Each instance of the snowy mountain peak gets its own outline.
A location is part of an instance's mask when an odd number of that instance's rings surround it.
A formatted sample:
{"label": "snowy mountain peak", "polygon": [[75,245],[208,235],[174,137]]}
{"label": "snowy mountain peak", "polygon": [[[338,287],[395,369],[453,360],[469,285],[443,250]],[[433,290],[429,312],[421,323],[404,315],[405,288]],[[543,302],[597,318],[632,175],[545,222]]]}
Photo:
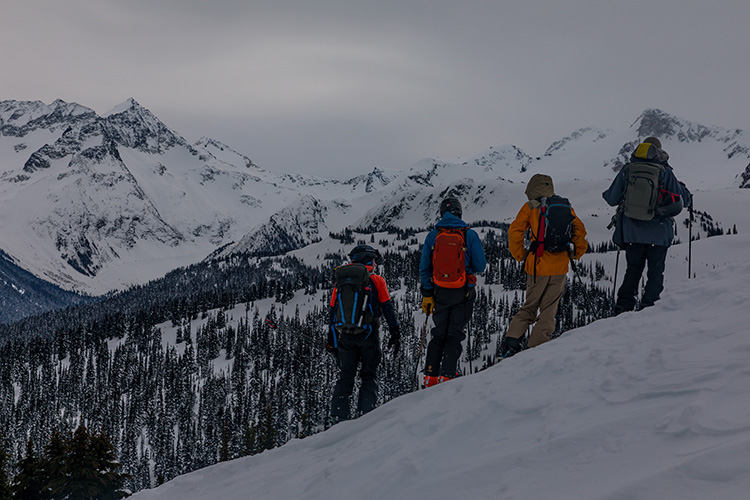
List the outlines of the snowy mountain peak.
{"label": "snowy mountain peak", "polygon": [[350,185],[354,188],[364,183],[364,189],[367,194],[382,188],[388,185],[396,179],[402,176],[402,171],[386,171],[375,166],[370,173],[352,178],[344,183]]}
{"label": "snowy mountain peak", "polygon": [[611,131],[594,128],[583,128],[574,132],[569,136],[554,142],[545,152],[545,156],[550,156],[557,152],[565,149],[572,144],[596,142],[607,137],[611,134]]}
{"label": "snowy mountain peak", "polygon": [[111,110],[102,120],[102,129],[109,138],[126,147],[138,149],[151,153],[161,153],[177,144],[185,145],[186,141],[177,135],[149,111],[132,98]]}
{"label": "snowy mountain peak", "polygon": [[106,118],[111,115],[120,114],[128,111],[132,109],[144,109],[135,99],[131,97],[122,103],[116,106],[107,112],[102,115],[103,118]]}
{"label": "snowy mountain peak", "polygon": [[0,136],[15,137],[24,137],[29,133],[39,129],[51,129],[68,124],[95,117],[96,113],[91,109],[75,103],[68,103],[59,99],[49,104],[38,101],[22,101],[8,100],[0,102]]}
{"label": "snowy mountain peak", "polygon": [[466,166],[479,167],[486,172],[491,172],[499,174],[511,172],[525,172],[529,165],[533,160],[531,157],[518,147],[513,145],[504,145],[497,147],[491,147],[486,151],[478,155],[473,157],[462,165]]}
{"label": "snowy mountain peak", "polygon": [[715,128],[711,128],[676,117],[658,109],[647,109],[641,115],[633,124],[630,129],[636,129],[639,139],[643,139],[650,136],[656,137],[663,141],[667,141],[676,140],[680,142],[699,142],[719,129]]}

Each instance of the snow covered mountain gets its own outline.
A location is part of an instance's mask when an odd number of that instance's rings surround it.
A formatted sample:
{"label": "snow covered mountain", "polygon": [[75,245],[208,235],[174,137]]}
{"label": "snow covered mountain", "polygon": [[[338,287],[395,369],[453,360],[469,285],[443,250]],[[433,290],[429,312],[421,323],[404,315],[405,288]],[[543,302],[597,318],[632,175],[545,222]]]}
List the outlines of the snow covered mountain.
{"label": "snow covered mountain", "polygon": [[[0,203],[4,203],[2,250],[11,249],[0,272],[26,260],[56,279],[92,290],[115,288],[161,275],[181,262],[201,262],[92,305],[0,327],[10,339],[38,338],[40,345],[17,343],[6,355],[3,414],[14,430],[15,454],[21,453],[32,427],[39,448],[58,416],[74,427],[77,418],[108,426],[137,491],[177,477],[142,498],[231,498],[256,494],[262,498],[411,498],[419,495],[489,498],[640,498],[655,490],[660,498],[705,498],[718,491],[730,499],[749,485],[741,454],[746,451],[745,340],[747,206],[750,189],[739,189],[749,162],[743,133],[698,125],[650,109],[623,131],[580,130],[552,145],[542,157],[532,158],[512,146],[496,146],[467,159],[426,159],[403,171],[379,170],[344,181],[268,173],[243,155],[210,138],[190,146],[132,101],[101,117],[77,105],[5,104],[0,139]],[[553,175],[557,193],[570,198],[594,246],[611,239],[606,226],[613,212],[600,198],[629,146],[659,130],[678,176],[694,191],[698,220],[688,229],[684,213],[677,222],[678,243],[669,252],[663,300],[649,310],[603,320],[577,293],[563,299],[564,336],[475,375],[473,369],[491,363],[522,288],[510,280],[515,264],[501,257],[500,222],[510,222],[525,201],[525,182],[536,171]],[[331,272],[356,241],[371,241],[388,255],[382,268],[402,324],[403,350],[384,354],[383,406],[360,419],[324,430],[335,366],[320,349]],[[445,194],[461,196],[466,221],[475,222],[492,258],[479,284],[472,356],[462,358],[462,377],[446,385],[410,395],[422,321],[413,260]],[[584,255],[577,284],[605,308],[612,291],[615,251]],[[288,446],[182,476],[217,461],[273,448],[292,439]],[[6,274],[6,288],[19,295],[16,271]],[[266,427],[264,439],[251,440],[252,430]],[[688,230],[701,238],[687,246]]]}
{"label": "snow covered mountain", "polygon": [[750,138],[745,132],[695,124],[657,110],[646,110],[629,128],[619,132],[585,128],[551,145],[543,157],[534,158],[512,145],[497,146],[465,159],[448,160],[431,158],[417,162],[408,170],[379,170],[342,181],[291,174],[275,175],[257,166],[246,156],[213,139],[204,138],[192,146],[132,98],[102,116],[83,106],[58,100],[52,103],[0,101],[0,246],[12,262],[40,278],[69,290],[96,295],[151,280],[173,269],[213,256],[244,252],[261,255],[278,254],[301,247],[349,227],[426,227],[433,223],[440,198],[450,190],[464,197],[466,220],[511,220],[524,197],[521,185],[534,172],[545,172],[555,177],[561,192],[584,191],[588,197],[573,202],[605,220],[607,209],[594,193],[601,192],[641,138],[657,134],[672,158],[678,176],[693,189],[723,189],[750,185]]}
{"label": "snow covered mountain", "polygon": [[257,455],[218,464],[177,478],[157,488],[136,493],[133,500],[221,498],[225,500],[252,498],[338,500],[436,498],[596,500],[613,499],[746,499],[750,486],[749,446],[750,374],[747,368],[750,339],[746,336],[750,290],[743,281],[750,271],[744,250],[750,243],[748,234],[695,241],[694,250],[716,262],[689,281],[674,264],[686,258],[687,244],[672,248],[667,280],[669,293],[652,308],[598,321],[504,361],[481,372],[395,399],[356,420],[344,422],[326,431]]}
{"label": "snow covered mountain", "polygon": [[380,172],[344,183],[301,176],[275,176],[259,168],[249,158],[212,139],[202,139],[192,146],[131,98],[102,117],[78,104],[4,101],[0,105],[0,221],[3,237],[0,246],[18,265],[43,278],[65,288],[98,294],[134,283],[142,283],[173,268],[201,260],[218,247],[240,239],[258,223],[296,203],[309,191],[325,198],[327,193],[370,192],[389,181],[388,173]]}

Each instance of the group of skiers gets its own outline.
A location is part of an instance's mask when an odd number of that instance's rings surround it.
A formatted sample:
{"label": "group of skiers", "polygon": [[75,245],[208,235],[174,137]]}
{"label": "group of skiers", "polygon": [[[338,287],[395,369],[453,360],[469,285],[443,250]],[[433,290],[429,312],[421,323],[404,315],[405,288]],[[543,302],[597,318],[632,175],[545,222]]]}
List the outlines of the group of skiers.
{"label": "group of skiers", "polygon": [[[525,301],[513,318],[501,341],[499,358],[507,358],[521,351],[547,342],[555,329],[555,318],[570,263],[581,258],[587,250],[586,229],[567,199],[556,195],[551,176],[536,173],[530,179],[525,190],[528,200],[521,208],[508,230],[508,244],[511,255],[524,266],[527,275]],[[615,227],[613,242],[625,251],[627,267],[623,281],[617,293],[614,315],[634,310],[637,304],[638,286],[644,269],[648,266],[646,285],[640,301],[640,308],[652,306],[662,293],[666,255],[675,233],[674,216],[693,202],[686,186],[677,180],[658,139],[649,136],[635,148],[628,163],[618,173],[602,197],[609,205],[618,207],[613,220]],[[396,351],[400,348],[400,328],[385,280],[375,272],[382,261],[381,253],[370,245],[358,245],[349,254],[351,263],[335,269],[335,286],[331,297],[327,350],[336,358],[340,371],[331,403],[331,422],[350,419],[350,402],[358,367],[361,383],[356,411],[358,416],[376,407],[378,395],[377,369],[381,359],[379,328],[380,318],[384,316],[390,334],[388,346]],[[427,348],[422,386],[429,387],[455,378],[465,336],[464,329],[472,315],[476,291],[476,274],[484,271],[487,263],[480,237],[464,220],[460,200],[451,196],[442,200],[439,211],[440,219],[425,238],[420,261],[421,309],[426,316],[432,315],[434,325]]]}

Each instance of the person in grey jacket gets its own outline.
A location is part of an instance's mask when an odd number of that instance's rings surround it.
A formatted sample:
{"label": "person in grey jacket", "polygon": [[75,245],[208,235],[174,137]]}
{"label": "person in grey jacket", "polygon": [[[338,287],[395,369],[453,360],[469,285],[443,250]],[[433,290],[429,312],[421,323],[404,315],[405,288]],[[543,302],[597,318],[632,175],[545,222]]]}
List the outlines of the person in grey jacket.
{"label": "person in grey jacket", "polygon": [[[660,215],[658,210],[653,219],[647,221],[634,219],[626,216],[618,210],[613,242],[625,250],[627,266],[623,282],[618,291],[614,315],[635,309],[639,281],[647,264],[648,266],[646,286],[640,304],[641,308],[652,306],[658,300],[663,289],[664,273],[667,250],[672,243],[675,232],[674,219],[669,214]],[[660,175],[660,186],[665,192],[679,196],[682,206],[689,207],[693,200],[687,187],[676,178],[671,167],[668,163],[669,155],[662,149],[659,139],[652,137],[647,137],[630,158],[630,162],[645,162],[659,164],[665,167]],[[623,202],[628,181],[628,169],[626,164],[619,172],[608,189],[603,193],[603,197],[610,206],[618,206]]]}

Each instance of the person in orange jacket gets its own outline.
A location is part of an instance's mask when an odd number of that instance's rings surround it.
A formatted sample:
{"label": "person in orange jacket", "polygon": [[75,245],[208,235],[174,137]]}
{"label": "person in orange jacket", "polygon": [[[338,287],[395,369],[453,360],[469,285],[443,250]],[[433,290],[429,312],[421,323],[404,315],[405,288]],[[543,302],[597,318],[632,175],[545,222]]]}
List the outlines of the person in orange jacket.
{"label": "person in orange jacket", "polygon": [[[524,349],[523,339],[529,326],[534,325],[526,347],[532,348],[548,341],[555,328],[555,317],[560,299],[564,291],[566,275],[569,269],[569,259],[581,259],[587,249],[586,228],[566,199],[555,196],[552,177],[542,174],[536,174],[530,179],[525,192],[529,201],[523,205],[508,231],[509,249],[513,257],[520,262],[524,261],[527,275],[526,296],[524,304],[513,318],[501,343],[500,354],[502,358],[508,357]],[[553,206],[559,207],[568,218],[566,237],[554,237],[549,234],[554,225],[550,223],[553,211],[549,210],[549,218],[542,217],[542,212]],[[560,251],[558,240],[564,239],[565,248]],[[550,230],[545,232],[544,225],[549,225]]]}

